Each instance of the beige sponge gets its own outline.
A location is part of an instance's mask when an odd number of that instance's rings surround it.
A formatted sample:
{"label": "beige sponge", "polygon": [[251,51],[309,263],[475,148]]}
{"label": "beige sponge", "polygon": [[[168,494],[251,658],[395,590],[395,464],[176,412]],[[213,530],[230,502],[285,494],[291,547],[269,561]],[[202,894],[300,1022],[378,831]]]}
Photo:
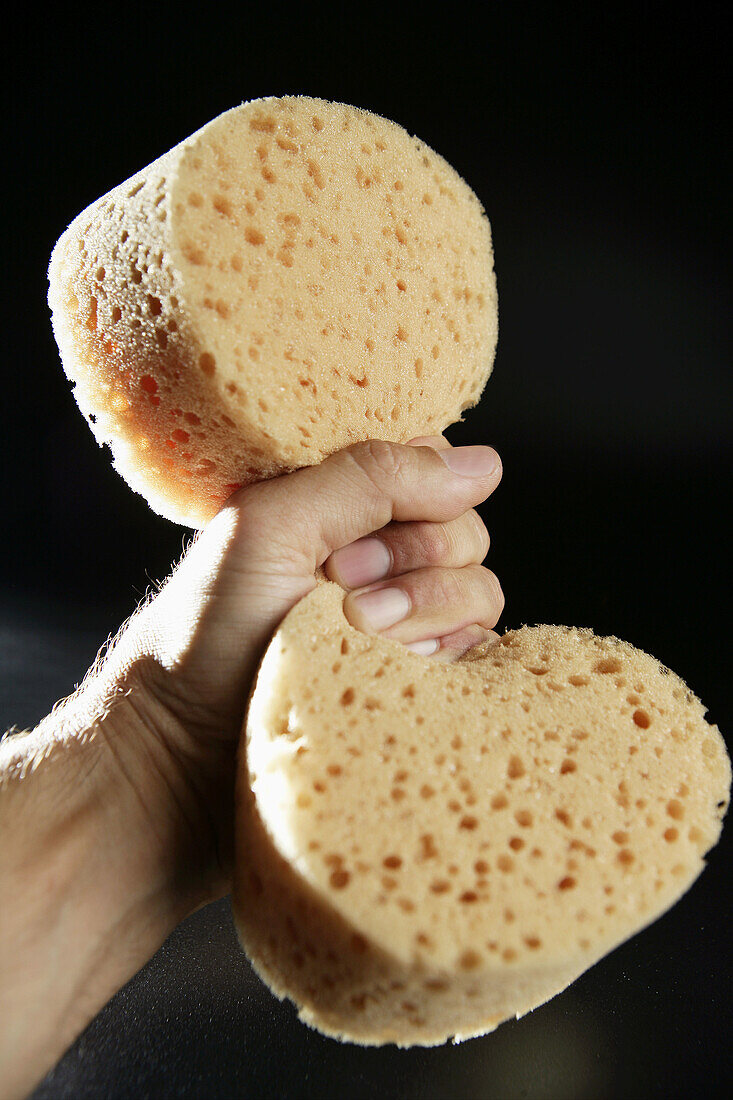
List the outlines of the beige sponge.
{"label": "beige sponge", "polygon": [[226,112],[81,213],[57,243],[51,259],[49,301],[63,365],[98,442],[110,445],[117,470],[161,515],[196,528],[207,522],[237,486],[312,463],[354,441],[374,437],[397,441],[442,430],[478,400],[492,367],[497,335],[497,304],[489,223],[476,196],[446,161],[395,123],[355,107],[304,97],[258,99]]}
{"label": "beige sponge", "polygon": [[615,638],[596,638],[591,631],[558,626],[525,627],[470,652],[456,664],[433,663],[388,640],[358,632],[344,618],[340,588],[324,583],[291,611],[270,643],[253,692],[239,764],[235,914],[241,940],[259,972],[277,995],[293,998],[304,1021],[329,1034],[365,1044],[428,1045],[485,1033],[510,1016],[521,1015],[559,992],[602,956],[664,912],[689,888],[704,866],[704,855],[718,839],[729,794],[730,766],[720,732],[704,720],[704,707],[680,679],[652,657]]}

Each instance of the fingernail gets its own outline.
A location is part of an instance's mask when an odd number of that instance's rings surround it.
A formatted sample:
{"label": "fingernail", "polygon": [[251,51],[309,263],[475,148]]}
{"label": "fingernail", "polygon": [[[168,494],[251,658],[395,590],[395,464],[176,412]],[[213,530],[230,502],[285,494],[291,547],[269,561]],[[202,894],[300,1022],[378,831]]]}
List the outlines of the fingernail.
{"label": "fingernail", "polygon": [[388,628],[406,617],[410,609],[410,600],[406,593],[399,588],[389,587],[374,591],[363,593],[353,598],[353,605],[356,609],[366,628],[376,632]]}
{"label": "fingernail", "polygon": [[439,647],[439,643],[437,639],[427,639],[410,643],[406,643],[405,648],[409,649],[417,654],[427,656],[436,652]]}
{"label": "fingernail", "polygon": [[391,555],[386,545],[378,538],[368,536],[334,552],[331,557],[331,566],[340,584],[349,588],[358,588],[384,578],[391,568]]}
{"label": "fingernail", "polygon": [[447,449],[438,452],[439,456],[452,471],[462,476],[475,477],[487,476],[495,471],[500,465],[499,455],[489,446],[467,446],[462,448]]}

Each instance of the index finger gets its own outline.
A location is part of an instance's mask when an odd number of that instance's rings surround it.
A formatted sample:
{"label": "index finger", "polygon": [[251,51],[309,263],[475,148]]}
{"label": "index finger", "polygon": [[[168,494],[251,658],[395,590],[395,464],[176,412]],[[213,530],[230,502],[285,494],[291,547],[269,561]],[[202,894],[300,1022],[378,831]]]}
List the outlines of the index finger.
{"label": "index finger", "polygon": [[249,524],[254,538],[258,531],[277,531],[281,524],[274,524],[265,513],[279,517],[289,517],[279,534],[291,544],[314,549],[320,564],[334,551],[395,521],[421,521],[446,522],[455,519],[491,495],[501,477],[501,461],[492,447],[406,446],[382,440],[367,440],[330,455],[318,467],[306,467],[278,479],[248,487],[247,496],[249,516],[264,510],[260,521]]}

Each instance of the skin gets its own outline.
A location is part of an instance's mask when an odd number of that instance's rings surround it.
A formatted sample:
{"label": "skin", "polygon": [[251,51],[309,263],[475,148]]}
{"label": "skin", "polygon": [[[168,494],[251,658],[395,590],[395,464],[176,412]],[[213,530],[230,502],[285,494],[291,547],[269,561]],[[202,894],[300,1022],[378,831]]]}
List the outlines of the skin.
{"label": "skin", "polygon": [[[441,437],[424,437],[403,445],[369,440],[332,455],[319,465],[239,490],[198,536],[158,593],[137,610],[73,696],[61,703],[35,730],[6,737],[0,747],[0,1094],[9,1098],[26,1096],[116,991],[142,967],[183,918],[230,891],[234,829],[233,815],[236,749],[252,681],[269,638],[292,606],[315,586],[318,571],[345,587],[344,612],[354,627],[433,652],[429,660],[452,660],[492,634],[504,605],[497,577],[482,565],[490,540],[474,508],[492,493],[502,476],[498,456],[488,447],[453,448]],[[387,588],[387,619],[406,613],[390,626],[365,614]],[[447,464],[456,454],[470,473],[454,473]]]}

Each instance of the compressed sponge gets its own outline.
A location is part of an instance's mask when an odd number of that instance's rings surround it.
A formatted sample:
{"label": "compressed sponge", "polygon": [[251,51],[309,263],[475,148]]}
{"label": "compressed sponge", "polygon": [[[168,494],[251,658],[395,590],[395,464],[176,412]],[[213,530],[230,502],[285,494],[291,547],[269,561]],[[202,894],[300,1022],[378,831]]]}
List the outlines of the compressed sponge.
{"label": "compressed sponge", "polygon": [[305,97],[257,99],[223,114],[80,214],[56,244],[49,269],[49,299],[57,342],[78,403],[99,442],[110,445],[117,471],[164,517],[196,527],[203,525],[238,486],[321,460],[347,444],[374,436],[402,443],[415,435],[439,433],[478,400],[492,367],[497,337],[497,304],[489,223],[476,196],[445,160],[393,122],[353,107]]}
{"label": "compressed sponge", "polygon": [[345,620],[339,587],[323,583],[289,613],[269,646],[255,685],[239,759],[236,875],[233,898],[238,933],[257,970],[278,995],[292,998],[303,1020],[328,1034],[365,1044],[429,1045],[488,1032],[504,1019],[526,1012],[560,991],[608,951],[666,911],[689,887],[704,867],[703,855],[717,842],[729,795],[730,766],[720,732],[704,720],[704,707],[676,675],[627,643],[569,627],[526,627],[474,649],[455,664],[435,664],[386,639],[359,633]]}

